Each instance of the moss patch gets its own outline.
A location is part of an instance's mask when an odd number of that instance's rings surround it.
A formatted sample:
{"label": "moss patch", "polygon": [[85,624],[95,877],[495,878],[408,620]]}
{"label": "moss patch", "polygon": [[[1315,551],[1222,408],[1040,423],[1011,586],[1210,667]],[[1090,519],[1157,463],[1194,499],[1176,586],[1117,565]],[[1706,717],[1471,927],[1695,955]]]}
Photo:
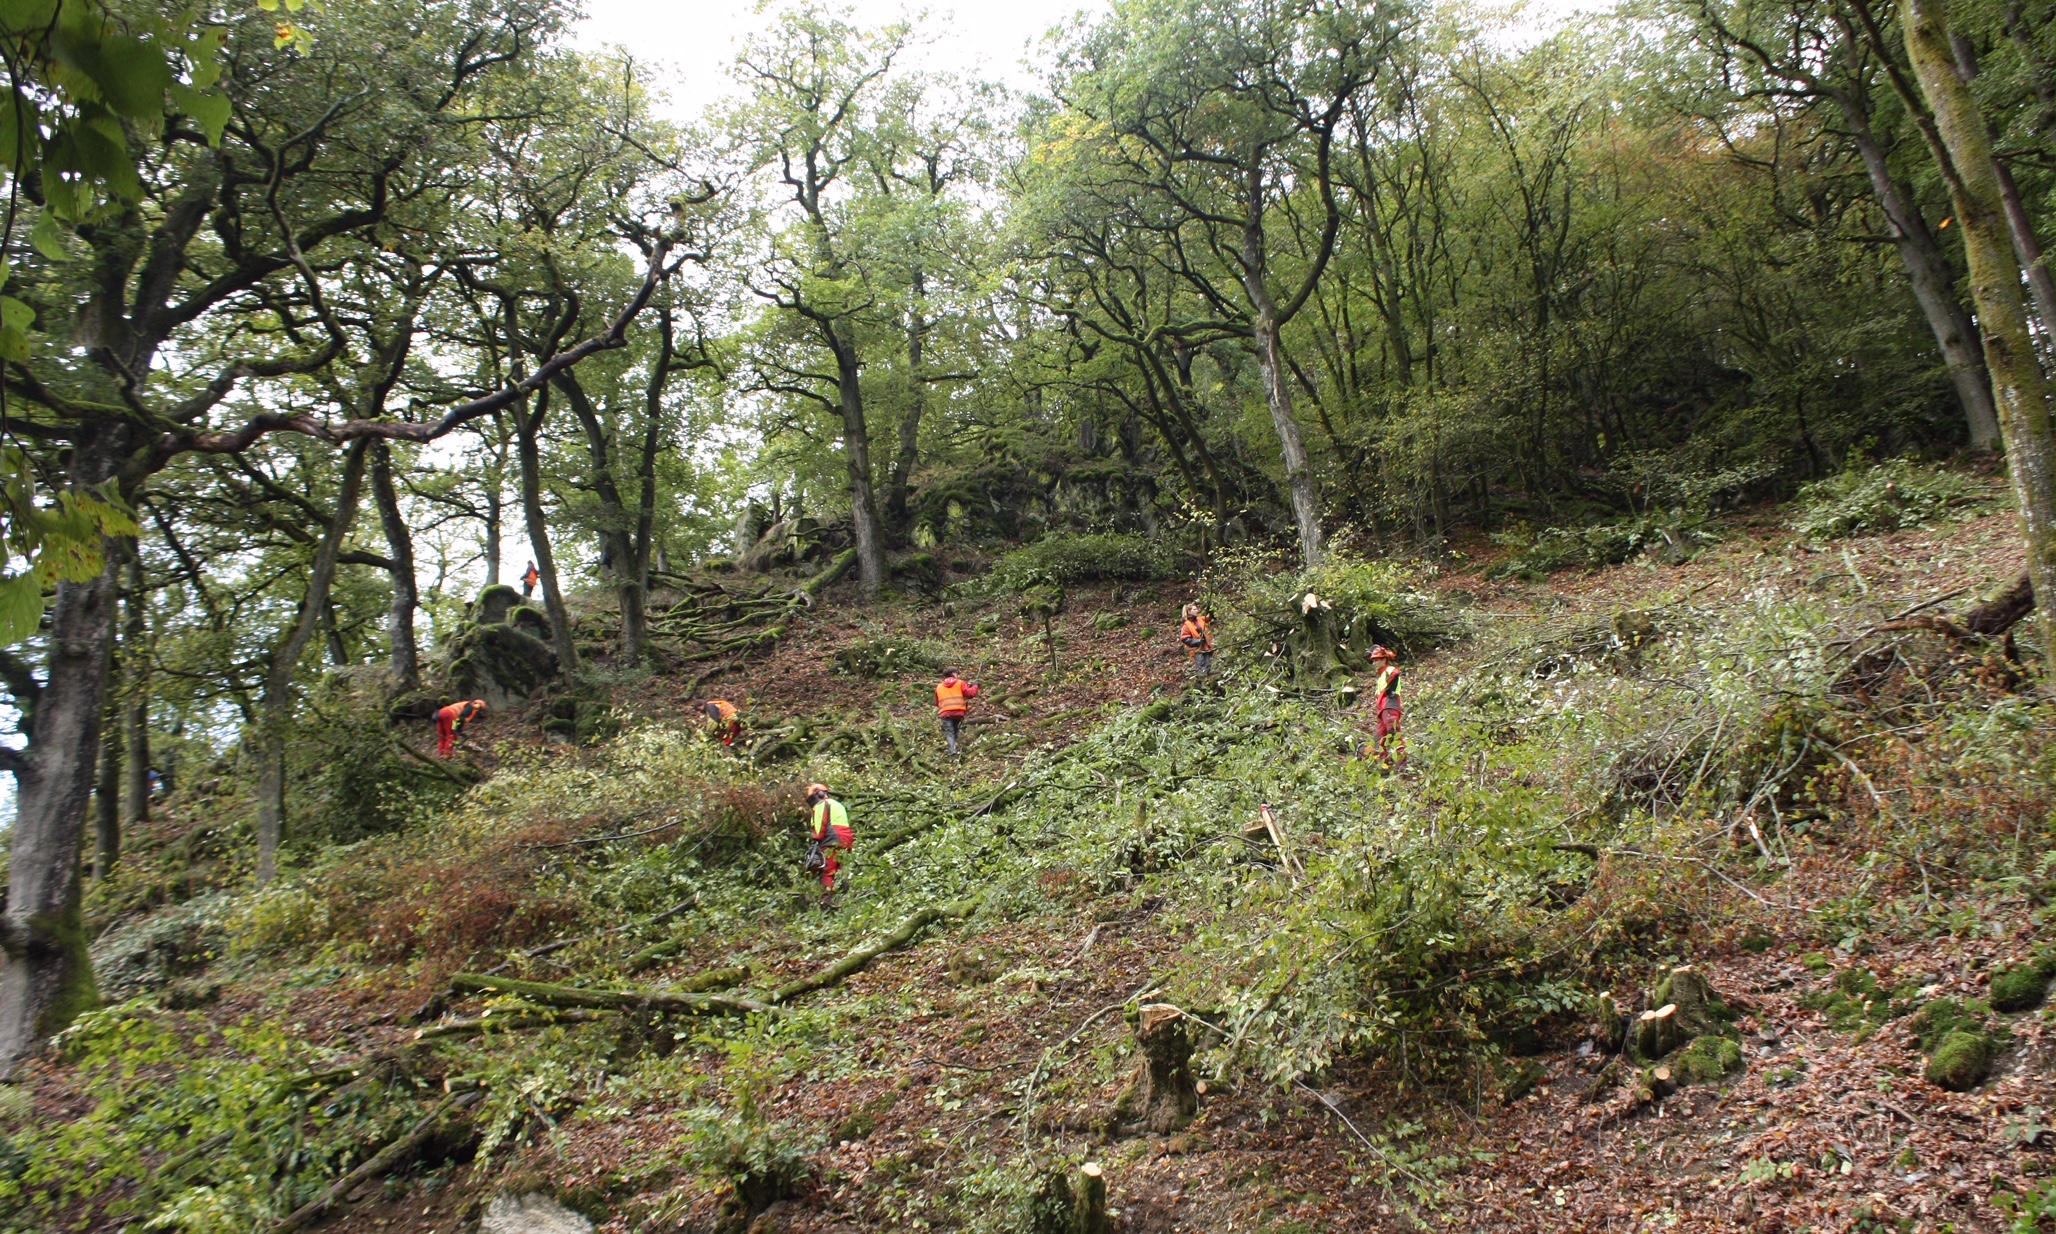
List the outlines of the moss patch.
{"label": "moss patch", "polygon": [[1993,1050],[1989,1037],[1983,1033],[1956,1029],[1944,1036],[1930,1056],[1925,1078],[1943,1089],[1960,1092],[1976,1087],[1989,1073]]}
{"label": "moss patch", "polygon": [[1739,1045],[1730,1038],[1708,1034],[1697,1037],[1675,1055],[1671,1062],[1674,1080],[1679,1086],[1716,1083],[1729,1074],[1742,1070],[1745,1065]]}
{"label": "moss patch", "polygon": [[1870,970],[1857,966],[1837,972],[1829,986],[1802,999],[1802,1006],[1822,1012],[1836,1031],[1855,1033],[1859,1041],[1866,1038],[1885,1022],[1903,1015],[1913,1008],[1917,989],[1909,983],[1887,991]]}
{"label": "moss patch", "polygon": [[2000,970],[1992,977],[1990,985],[1990,1005],[1995,1011],[2016,1012],[2031,1010],[2041,1005],[2046,998],[2056,971],[2056,960],[2044,956],[2037,959]]}

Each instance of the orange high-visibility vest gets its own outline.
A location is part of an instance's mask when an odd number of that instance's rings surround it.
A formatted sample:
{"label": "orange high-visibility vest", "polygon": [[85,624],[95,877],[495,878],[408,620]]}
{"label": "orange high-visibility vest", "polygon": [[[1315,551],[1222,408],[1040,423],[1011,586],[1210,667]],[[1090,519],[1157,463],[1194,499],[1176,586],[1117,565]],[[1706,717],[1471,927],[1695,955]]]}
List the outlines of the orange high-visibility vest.
{"label": "orange high-visibility vest", "polygon": [[1189,657],[1197,652],[1213,650],[1209,621],[1204,615],[1196,619],[1187,619],[1181,624],[1180,636],[1181,642],[1190,639],[1199,639],[1198,645],[1186,644]]}
{"label": "orange high-visibility vest", "polygon": [[715,707],[718,713],[720,722],[725,723],[734,719],[738,713],[738,709],[731,703],[724,699],[709,700],[709,705]]}
{"label": "orange high-visibility vest", "polygon": [[938,713],[944,717],[961,717],[968,712],[967,700],[975,691],[975,687],[967,689],[967,684],[955,677],[947,678],[936,686],[935,691]]}
{"label": "orange high-visibility vest", "polygon": [[483,700],[462,700],[439,709],[437,714],[439,719],[450,722],[453,728],[460,727],[467,724],[486,708]]}

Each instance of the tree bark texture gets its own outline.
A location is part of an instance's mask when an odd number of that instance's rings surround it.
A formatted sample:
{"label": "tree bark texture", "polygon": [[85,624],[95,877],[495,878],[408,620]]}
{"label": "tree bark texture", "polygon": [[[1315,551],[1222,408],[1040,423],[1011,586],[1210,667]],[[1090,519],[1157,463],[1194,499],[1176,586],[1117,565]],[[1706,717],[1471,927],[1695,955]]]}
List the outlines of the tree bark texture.
{"label": "tree bark texture", "polygon": [[1972,448],[1990,452],[2001,448],[2000,432],[1989,379],[1980,351],[1973,341],[1973,325],[1955,294],[1954,277],[1934,235],[1905,190],[1891,174],[1886,153],[1856,100],[1840,94],[1836,96],[1861,156],[1917,299],[1934,335],[1965,418]]}
{"label": "tree bark texture", "polygon": [[847,326],[837,321],[822,324],[836,360],[838,377],[837,394],[838,407],[843,423],[844,450],[851,487],[853,523],[861,588],[867,596],[875,596],[883,586],[886,575],[880,519],[875,496],[868,430],[862,395],[860,362],[854,342],[847,337]]}
{"label": "tree bark texture", "polygon": [[[1995,160],[1995,176],[2009,231],[2018,258],[2025,272],[2044,345],[2056,345],[2056,282],[2014,179],[2005,163]],[[1966,36],[1952,30],[1948,37],[1961,79],[1967,83],[1980,74],[1975,46]],[[2040,71],[2047,77],[2046,67]]]}
{"label": "tree bark texture", "polygon": [[[94,791],[95,821],[95,839],[93,873],[95,879],[105,878],[117,864],[122,830],[122,790],[124,763],[123,739],[118,714],[120,707],[119,694],[109,691],[108,714],[103,717],[103,736],[100,744],[98,773]],[[119,655],[111,650],[110,677],[118,674],[120,667]]]}
{"label": "tree bark texture", "polygon": [[129,827],[148,821],[150,814],[150,773],[153,763],[150,735],[151,661],[152,648],[148,608],[149,598],[140,554],[132,552],[126,564],[128,583],[125,596],[126,620],[122,637],[124,678],[128,694],[126,708],[126,795],[123,817]]}
{"label": "tree bark texture", "polygon": [[1182,1010],[1169,1004],[1145,1004],[1140,1008],[1134,1034],[1138,1057],[1133,1087],[1117,1102],[1118,1119],[1157,1134],[1169,1134],[1190,1125],[1198,1110],[1197,1088],[1189,1066],[1193,1047]]}
{"label": "tree bark texture", "polygon": [[2028,572],[2042,617],[2041,623],[2051,680],[2056,680],[2056,622],[2051,619],[2052,588],[2056,588],[2056,445],[2052,443],[2050,385],[2035,355],[2022,287],[2022,273],[2006,223],[1988,125],[1973,95],[1957,70],[1939,0],[1901,0],[1907,51],[1955,170],[1948,186],[1962,231],[1985,358],[2007,452],[2008,471],[2016,497]]}
{"label": "tree bark texture", "polygon": [[371,463],[373,492],[392,565],[390,573],[392,597],[388,615],[389,665],[396,694],[419,689],[419,654],[414,624],[418,603],[416,567],[410,530],[401,511],[393,478],[390,446],[382,440],[374,445]]}
{"label": "tree bark texture", "polygon": [[[113,635],[120,545],[108,540],[103,547],[108,561],[101,574],[83,583],[59,583],[51,619],[48,670],[28,724],[29,745],[17,759],[17,803],[6,906],[0,938],[6,956],[0,964],[0,1071],[6,1071],[98,1000],[80,909],[80,846],[98,751],[111,639]],[[85,457],[74,464],[74,484],[89,488],[110,473],[97,440],[78,451]]]}
{"label": "tree bark texture", "polygon": [[907,324],[908,404],[898,426],[897,449],[888,483],[885,510],[886,518],[897,533],[904,535],[908,529],[908,501],[911,476],[918,461],[919,433],[926,406],[927,386],[922,374],[928,325],[925,315],[925,276],[918,267],[912,272],[912,303]]}
{"label": "tree bark texture", "polygon": [[329,593],[342,547],[354,522],[365,469],[368,441],[360,439],[346,448],[345,464],[333,515],[319,545],[310,571],[307,591],[292,629],[274,654],[267,677],[260,734],[260,763],[258,779],[256,883],[261,888],[275,878],[277,851],[283,836],[286,784],[286,731],[291,721],[293,684],[299,664],[328,606]]}

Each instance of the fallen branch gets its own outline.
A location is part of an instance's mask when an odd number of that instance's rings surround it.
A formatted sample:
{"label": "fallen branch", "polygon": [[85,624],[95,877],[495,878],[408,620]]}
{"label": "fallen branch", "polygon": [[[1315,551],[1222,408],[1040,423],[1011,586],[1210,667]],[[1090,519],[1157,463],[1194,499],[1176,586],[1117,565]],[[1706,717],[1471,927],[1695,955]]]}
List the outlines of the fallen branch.
{"label": "fallen branch", "polygon": [[929,926],[944,919],[962,919],[970,916],[978,906],[976,898],[921,909],[911,915],[892,932],[876,942],[851,952],[841,960],[810,976],[788,983],[764,997],[764,1003],[774,1006],[782,1005],[803,994],[837,984],[865,967],[878,956],[909,945]]}
{"label": "fallen branch", "polygon": [[593,1022],[617,1013],[609,1011],[589,1011],[567,1010],[560,1012],[493,1016],[489,1015],[448,1021],[417,1030],[414,1039],[419,1041],[479,1034],[488,1031],[510,1031],[567,1024]]}
{"label": "fallen branch", "polygon": [[[519,953],[519,958],[533,959],[565,949],[577,944],[668,921],[698,903],[696,899],[684,901],[648,918],[588,935],[557,940]],[[486,971],[485,976],[496,976],[514,965],[514,957]]]}
{"label": "fallen branch", "polygon": [[541,850],[593,846],[651,835],[681,827],[682,820],[675,818],[654,827],[596,837],[574,839],[565,841],[528,843],[521,846],[526,849]]}
{"label": "fallen branch", "polygon": [[450,979],[452,993],[503,993],[548,1006],[692,1015],[757,1013],[771,1010],[766,1003],[743,997],[665,990],[587,988],[532,982],[483,974],[459,974]]}
{"label": "fallen branch", "polygon": [[306,1227],[324,1215],[360,1184],[383,1176],[408,1159],[432,1136],[447,1115],[467,1108],[482,1098],[482,1093],[474,1091],[444,1099],[406,1133],[337,1181],[316,1198],[271,1226],[270,1234],[283,1234]]}

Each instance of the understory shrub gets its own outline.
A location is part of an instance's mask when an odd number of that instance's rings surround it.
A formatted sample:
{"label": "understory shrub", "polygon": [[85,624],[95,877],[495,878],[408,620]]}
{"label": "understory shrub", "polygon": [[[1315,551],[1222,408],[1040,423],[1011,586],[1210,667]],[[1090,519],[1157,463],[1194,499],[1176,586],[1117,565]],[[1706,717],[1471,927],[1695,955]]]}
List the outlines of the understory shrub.
{"label": "understory shrub", "polygon": [[1173,544],[1138,534],[1057,532],[1003,555],[972,588],[979,593],[991,595],[1012,594],[1043,578],[1065,585],[1089,581],[1114,580],[1150,581],[1179,578],[1185,573]]}
{"label": "understory shrub", "polygon": [[1852,467],[1836,475],[1803,486],[1798,495],[1797,510],[1787,523],[1803,539],[1824,540],[1924,526],[1969,514],[1990,500],[1990,486],[1974,477],[1900,458],[1865,468]]}
{"label": "understory shrub", "polygon": [[1552,527],[1533,533],[1517,531],[1493,535],[1493,541],[1514,550],[1510,556],[1485,570],[1487,579],[1521,577],[1537,580],[1552,572],[1572,568],[1598,569],[1623,563],[1644,552],[1675,565],[1718,539],[1701,520],[1646,517],[1582,528]]}

